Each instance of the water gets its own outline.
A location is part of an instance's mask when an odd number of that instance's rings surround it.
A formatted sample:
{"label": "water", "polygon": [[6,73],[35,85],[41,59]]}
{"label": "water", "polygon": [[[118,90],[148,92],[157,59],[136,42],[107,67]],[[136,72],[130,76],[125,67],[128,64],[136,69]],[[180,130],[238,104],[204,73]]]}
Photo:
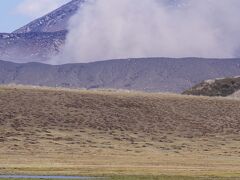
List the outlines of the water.
{"label": "water", "polygon": [[7,178],[23,179],[79,179],[83,180],[92,179],[93,177],[76,176],[39,176],[35,175],[37,176],[33,175],[0,175],[0,179]]}

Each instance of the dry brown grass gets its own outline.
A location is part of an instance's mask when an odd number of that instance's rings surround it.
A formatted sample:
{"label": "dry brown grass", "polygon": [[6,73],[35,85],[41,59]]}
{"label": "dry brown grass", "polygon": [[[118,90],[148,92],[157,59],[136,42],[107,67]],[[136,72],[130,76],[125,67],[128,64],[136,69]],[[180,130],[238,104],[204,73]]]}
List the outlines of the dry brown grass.
{"label": "dry brown grass", "polygon": [[129,92],[93,91],[22,87],[0,87],[0,173],[65,174],[118,174],[157,175],[161,174],[176,175],[208,175],[231,176],[240,176],[240,101],[221,98],[196,97],[167,94],[150,94]]}

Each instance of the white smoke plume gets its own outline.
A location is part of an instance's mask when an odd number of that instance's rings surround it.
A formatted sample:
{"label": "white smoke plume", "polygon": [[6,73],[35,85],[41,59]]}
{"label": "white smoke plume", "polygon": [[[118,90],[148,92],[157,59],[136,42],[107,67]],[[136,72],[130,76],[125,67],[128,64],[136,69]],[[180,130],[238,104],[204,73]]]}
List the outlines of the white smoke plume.
{"label": "white smoke plume", "polygon": [[55,59],[55,63],[76,62],[88,62],[100,60],[122,58],[145,57],[196,57],[219,58],[229,58],[238,56],[240,44],[240,0],[156,0],[89,0],[82,4],[77,14],[71,20],[69,26],[69,32],[64,49],[59,57]]}

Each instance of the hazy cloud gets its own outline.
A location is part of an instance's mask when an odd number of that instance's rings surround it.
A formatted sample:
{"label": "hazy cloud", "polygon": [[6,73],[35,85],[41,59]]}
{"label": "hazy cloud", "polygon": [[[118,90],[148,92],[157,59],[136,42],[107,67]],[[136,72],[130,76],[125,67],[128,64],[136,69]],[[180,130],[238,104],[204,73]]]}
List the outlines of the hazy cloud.
{"label": "hazy cloud", "polygon": [[71,0],[24,0],[17,6],[16,11],[16,13],[27,16],[33,18],[37,18],[40,16],[42,16],[51,11],[66,3],[70,1]]}
{"label": "hazy cloud", "polygon": [[71,20],[69,27],[69,32],[65,46],[60,57],[54,59],[54,63],[77,62],[86,62],[106,59],[140,57],[185,57],[189,56],[206,57],[235,57],[240,47],[240,0],[138,0],[89,0],[81,6],[78,12]]}

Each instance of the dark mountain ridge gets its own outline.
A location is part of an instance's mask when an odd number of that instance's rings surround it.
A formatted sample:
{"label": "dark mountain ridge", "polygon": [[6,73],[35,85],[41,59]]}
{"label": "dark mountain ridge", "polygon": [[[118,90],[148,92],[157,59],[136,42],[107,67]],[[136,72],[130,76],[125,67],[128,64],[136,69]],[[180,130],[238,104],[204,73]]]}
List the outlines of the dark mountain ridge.
{"label": "dark mountain ridge", "polygon": [[187,89],[204,80],[220,77],[238,76],[240,73],[240,59],[226,59],[222,60],[218,59],[182,58],[183,59],[159,58],[142,58],[140,59],[124,59],[105,61],[90,63],[68,64],[62,65],[50,65],[38,63],[29,63],[21,64],[3,61],[0,61],[0,84],[19,84],[45,86],[79,88],[85,88],[89,89],[102,88],[125,89],[130,90],[137,90],[149,92],[171,92],[180,93]]}

